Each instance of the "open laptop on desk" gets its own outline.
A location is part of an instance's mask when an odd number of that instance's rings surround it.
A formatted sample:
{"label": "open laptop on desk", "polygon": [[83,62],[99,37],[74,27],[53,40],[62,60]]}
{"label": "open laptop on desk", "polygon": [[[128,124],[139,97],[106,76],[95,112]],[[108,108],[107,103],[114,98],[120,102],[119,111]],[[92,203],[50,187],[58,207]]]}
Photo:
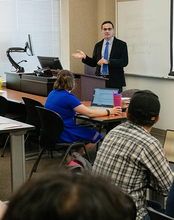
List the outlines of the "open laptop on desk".
{"label": "open laptop on desk", "polygon": [[113,108],[113,90],[114,92],[114,93],[118,94],[118,89],[111,89],[99,88],[95,88],[94,91],[92,99],[91,106],[87,108],[97,110],[103,110],[111,108]]}
{"label": "open laptop on desk", "polygon": [[172,170],[174,174],[174,130],[167,130],[166,133],[164,142],[163,147],[165,154],[169,162],[170,167]]}

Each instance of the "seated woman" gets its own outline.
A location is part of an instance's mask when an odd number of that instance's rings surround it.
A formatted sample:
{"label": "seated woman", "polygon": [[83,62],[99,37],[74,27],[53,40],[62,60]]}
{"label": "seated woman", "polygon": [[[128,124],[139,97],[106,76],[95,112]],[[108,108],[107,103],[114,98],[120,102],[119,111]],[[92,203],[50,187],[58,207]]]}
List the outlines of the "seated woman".
{"label": "seated woman", "polygon": [[[57,78],[55,82],[53,87],[53,91],[50,92],[48,96],[44,107],[50,110],[57,112],[62,118],[64,122],[64,130],[61,135],[59,141],[62,142],[72,142],[86,140],[91,141],[86,146],[87,151],[91,150],[101,138],[103,136],[96,131],[92,129],[77,125],[74,121],[74,117],[76,114],[76,112],[90,117],[107,116],[109,111],[105,110],[91,110],[84,106],[71,92],[75,87],[75,80],[73,74],[67,70],[63,70],[58,73]],[[121,114],[121,107],[115,107],[110,110],[110,115],[117,115]],[[79,149],[79,153],[83,156],[83,149]]]}

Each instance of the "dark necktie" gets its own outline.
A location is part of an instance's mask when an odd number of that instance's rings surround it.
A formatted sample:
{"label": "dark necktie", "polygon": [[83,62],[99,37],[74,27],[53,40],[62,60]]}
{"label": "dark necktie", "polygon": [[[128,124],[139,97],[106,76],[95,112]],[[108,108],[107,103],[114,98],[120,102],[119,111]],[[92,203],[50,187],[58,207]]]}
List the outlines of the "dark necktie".
{"label": "dark necktie", "polygon": [[[106,45],[104,53],[104,59],[108,60],[108,48],[109,42],[106,42]],[[107,64],[103,64],[103,68],[102,71],[103,75],[106,75],[107,71],[108,64],[107,66]]]}

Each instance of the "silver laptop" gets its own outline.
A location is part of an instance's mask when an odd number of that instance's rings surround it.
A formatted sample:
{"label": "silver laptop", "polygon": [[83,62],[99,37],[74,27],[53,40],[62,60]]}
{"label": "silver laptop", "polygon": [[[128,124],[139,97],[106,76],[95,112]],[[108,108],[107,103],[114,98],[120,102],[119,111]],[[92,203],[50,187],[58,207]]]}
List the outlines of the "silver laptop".
{"label": "silver laptop", "polygon": [[103,110],[113,108],[113,92],[117,94],[118,94],[118,89],[111,89],[99,88],[95,88],[94,91],[92,100],[90,108],[89,106],[88,108],[96,110]]}
{"label": "silver laptop", "polygon": [[164,142],[163,147],[164,151],[168,161],[169,161],[170,166],[173,172],[174,172],[174,130],[167,130],[166,133]]}

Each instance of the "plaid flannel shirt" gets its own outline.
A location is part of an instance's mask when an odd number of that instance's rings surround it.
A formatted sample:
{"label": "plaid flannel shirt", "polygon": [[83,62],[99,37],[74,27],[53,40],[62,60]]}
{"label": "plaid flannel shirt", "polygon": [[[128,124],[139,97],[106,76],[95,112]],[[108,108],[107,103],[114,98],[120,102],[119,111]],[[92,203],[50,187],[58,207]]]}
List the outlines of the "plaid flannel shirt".
{"label": "plaid flannel shirt", "polygon": [[125,192],[131,196],[136,204],[137,210],[137,220],[141,219],[147,214],[146,203],[146,191],[148,187],[152,188],[161,194],[167,196],[171,185],[173,180],[173,175],[168,162],[165,156],[161,145],[159,141],[150,134],[147,130],[128,121],[111,130],[106,136],[97,154],[92,171],[94,175],[103,175],[107,177],[111,178],[114,184],[118,186]]}

